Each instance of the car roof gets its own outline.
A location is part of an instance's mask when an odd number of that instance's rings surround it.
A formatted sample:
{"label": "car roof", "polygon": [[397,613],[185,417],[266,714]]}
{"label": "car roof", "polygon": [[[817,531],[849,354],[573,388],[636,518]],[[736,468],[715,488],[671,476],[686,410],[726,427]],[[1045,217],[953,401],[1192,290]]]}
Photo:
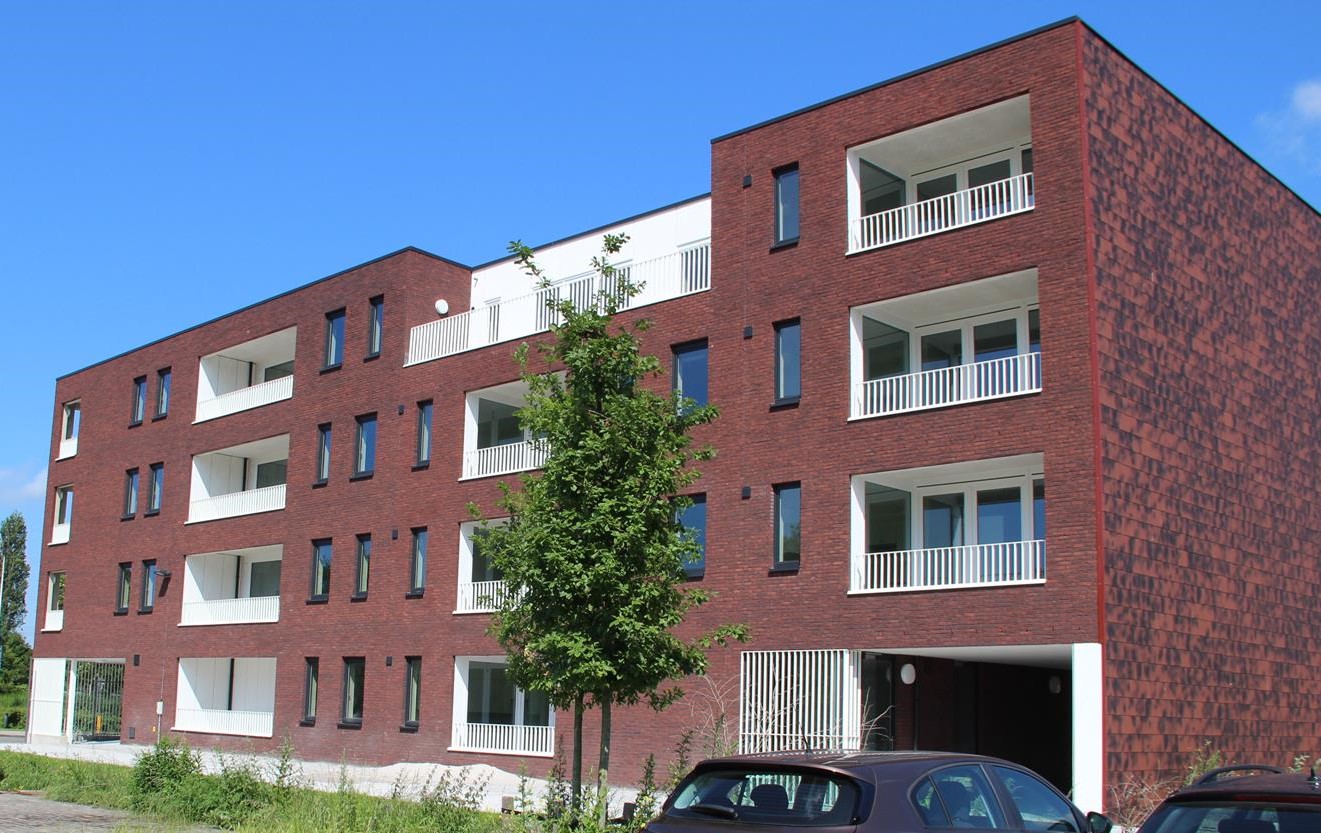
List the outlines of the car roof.
{"label": "car roof", "polygon": [[1311,773],[1292,772],[1234,776],[1184,787],[1166,800],[1173,803],[1227,799],[1240,801],[1261,799],[1272,800],[1291,798],[1308,803],[1321,803],[1321,778]]}
{"label": "car roof", "polygon": [[902,773],[926,771],[936,764],[962,762],[1008,764],[1009,762],[981,755],[936,751],[869,751],[818,750],[814,751],[787,751],[745,754],[705,760],[698,765],[701,770],[762,764],[777,766],[805,766],[822,767],[859,774],[856,770],[872,770],[880,768],[898,775]]}

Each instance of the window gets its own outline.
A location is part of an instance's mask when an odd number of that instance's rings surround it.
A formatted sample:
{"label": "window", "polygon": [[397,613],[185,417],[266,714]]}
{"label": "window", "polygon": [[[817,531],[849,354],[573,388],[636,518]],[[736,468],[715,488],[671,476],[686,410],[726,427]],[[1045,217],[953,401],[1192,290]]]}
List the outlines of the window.
{"label": "window", "polygon": [[139,609],[139,613],[148,613],[153,610],[155,597],[155,584],[158,573],[156,560],[145,560],[141,563],[143,567]]}
{"label": "window", "polygon": [[145,411],[147,380],[145,376],[134,378],[133,384],[132,403],[130,421],[130,425],[137,425],[142,423]]}
{"label": "window", "polygon": [[332,557],[332,541],[328,539],[313,541],[313,558],[310,601],[323,601],[328,598],[330,587],[330,576]]}
{"label": "window", "polygon": [[279,585],[282,568],[282,561],[277,559],[262,561],[253,561],[250,566],[249,597],[273,597],[279,595]]}
{"label": "window", "polygon": [[365,598],[368,592],[370,563],[372,547],[371,534],[361,534],[357,536],[356,569],[355,585],[353,598]]}
{"label": "window", "polygon": [[305,662],[305,679],[302,717],[300,722],[305,725],[314,725],[316,716],[318,691],[319,657],[306,657]]}
{"label": "window", "polygon": [[676,395],[692,400],[692,405],[699,406],[708,404],[708,345],[706,340],[674,347],[673,387]]}
{"label": "window", "polygon": [[857,782],[851,778],[826,770],[809,770],[791,773],[760,766],[754,762],[741,762],[717,769],[708,769],[680,784],[667,816],[685,820],[683,827],[714,828],[709,822],[712,806],[724,807],[731,815],[737,810],[738,826],[753,830],[767,824],[773,829],[810,828],[850,829],[859,812],[860,793]]}
{"label": "window", "polygon": [[406,657],[405,682],[403,724],[405,728],[415,729],[419,725],[420,715],[421,658],[416,656]]}
{"label": "window", "polygon": [[118,575],[115,613],[127,613],[131,597],[131,563],[121,563],[118,567]]}
{"label": "window", "polygon": [[912,799],[926,826],[948,828],[1005,828],[1005,820],[993,790],[979,766],[965,765],[945,768],[920,781],[912,793]]}
{"label": "window", "polygon": [[473,724],[535,726],[545,727],[551,725],[551,709],[546,694],[537,692],[525,692],[517,688],[509,677],[503,660],[467,660],[467,686],[466,723]]}
{"label": "window", "polygon": [[325,314],[326,322],[323,369],[330,369],[342,366],[345,310],[341,309]]}
{"label": "window", "polygon": [[329,480],[332,439],[330,422],[318,426],[318,437],[316,471],[316,483],[323,484]]}
{"label": "window", "polygon": [[775,362],[775,393],[776,403],[798,402],[801,394],[801,327],[798,319],[775,324],[776,347]]}
{"label": "window", "polygon": [[774,485],[775,537],[775,545],[773,566],[777,568],[794,569],[798,567],[801,556],[801,485],[797,483]]}
{"label": "window", "polygon": [[410,583],[409,592],[413,594],[420,594],[425,589],[428,534],[428,530],[424,528],[413,528],[412,533],[412,552],[410,566]]}
{"label": "window", "polygon": [[255,472],[255,488],[259,489],[268,487],[285,485],[287,481],[287,459],[282,459],[258,463]]}
{"label": "window", "polygon": [[81,410],[80,401],[74,401],[63,405],[62,434],[62,439],[67,440],[76,440],[78,436],[80,427],[80,412]]}
{"label": "window", "polygon": [[358,477],[370,476],[374,470],[376,447],[376,437],[377,419],[375,413],[356,417],[356,425],[355,452],[353,476]]}
{"label": "window", "polygon": [[704,575],[706,559],[706,527],[707,521],[706,498],[704,494],[687,496],[691,503],[678,513],[677,521],[685,535],[692,539],[696,549],[693,559],[684,565],[685,574],[690,577],[699,577]]}
{"label": "window", "polygon": [[48,578],[46,615],[43,630],[50,631],[62,630],[65,604],[66,576],[64,572],[49,572]]}
{"label": "window", "polygon": [[367,353],[367,358],[373,358],[380,355],[382,345],[383,323],[383,296],[377,296],[370,299]]}
{"label": "window", "polygon": [[343,697],[341,719],[341,725],[350,726],[361,726],[363,714],[365,665],[365,659],[361,657],[350,657],[344,659]]}
{"label": "window", "polygon": [[137,511],[138,490],[139,482],[139,471],[136,467],[126,471],[125,485],[122,517],[127,519],[135,516]]}
{"label": "window", "polygon": [[290,360],[265,367],[262,372],[262,381],[267,382],[292,376],[294,373],[294,361]]}
{"label": "window", "polygon": [[157,388],[154,417],[158,419],[166,416],[169,408],[172,373],[171,368],[167,367],[157,371]]}
{"label": "window", "polygon": [[162,503],[164,480],[164,466],[163,461],[149,465],[149,486],[148,503],[145,515],[153,515],[159,513]]}
{"label": "window", "polygon": [[775,241],[776,245],[796,241],[799,236],[799,173],[797,164],[774,171],[775,185]]}
{"label": "window", "polygon": [[417,421],[416,452],[415,465],[421,467],[429,464],[431,455],[431,433],[433,404],[431,400],[418,402]]}
{"label": "window", "polygon": [[950,484],[902,489],[868,483],[864,496],[867,553],[901,552],[911,549],[938,549],[976,545],[1007,544],[1030,540],[1045,541],[1045,480],[1039,476],[1016,476],[977,481],[959,485]]}
{"label": "window", "polygon": [[55,508],[54,527],[52,537],[52,543],[63,543],[69,540],[71,524],[74,506],[74,491],[72,485],[58,486],[55,491]]}
{"label": "window", "polygon": [[1018,811],[1025,831],[1055,831],[1059,833],[1077,833],[1078,827],[1072,810],[1067,801],[1057,794],[1051,787],[1022,771],[1008,767],[996,765],[992,767],[1007,789],[1009,799]]}

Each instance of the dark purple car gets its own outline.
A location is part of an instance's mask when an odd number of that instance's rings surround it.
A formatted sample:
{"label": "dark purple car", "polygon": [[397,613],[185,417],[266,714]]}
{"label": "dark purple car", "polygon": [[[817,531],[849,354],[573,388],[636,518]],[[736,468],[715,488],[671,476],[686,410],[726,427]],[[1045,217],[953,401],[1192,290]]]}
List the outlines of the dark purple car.
{"label": "dark purple car", "polygon": [[917,751],[909,752],[801,752],[746,755],[707,760],[699,764],[670,794],[658,818],[645,828],[648,833],[720,833],[797,831],[812,827],[814,833],[860,833],[968,829],[1070,833],[1109,833],[1111,822],[1099,813],[1082,814],[1064,795],[1033,772],[1008,761],[976,755]]}

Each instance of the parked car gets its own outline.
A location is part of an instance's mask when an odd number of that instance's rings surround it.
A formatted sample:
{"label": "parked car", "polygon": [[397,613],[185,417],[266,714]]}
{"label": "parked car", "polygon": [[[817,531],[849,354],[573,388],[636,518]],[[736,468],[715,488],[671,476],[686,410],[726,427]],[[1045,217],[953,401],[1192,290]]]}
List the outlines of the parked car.
{"label": "parked car", "polygon": [[911,752],[789,752],[734,756],[703,761],[679,783],[663,805],[660,815],[645,828],[650,833],[719,833],[797,831],[811,827],[815,833],[866,833],[980,828],[1061,833],[1110,833],[1110,821],[1098,813],[1082,814],[1062,793],[1028,769],[1000,759],[966,754],[915,751]]}
{"label": "parked car", "polygon": [[1321,779],[1313,770],[1307,773],[1287,772],[1277,767],[1265,765],[1235,765],[1210,771],[1194,783],[1171,794],[1139,828],[1139,833],[1321,833]]}

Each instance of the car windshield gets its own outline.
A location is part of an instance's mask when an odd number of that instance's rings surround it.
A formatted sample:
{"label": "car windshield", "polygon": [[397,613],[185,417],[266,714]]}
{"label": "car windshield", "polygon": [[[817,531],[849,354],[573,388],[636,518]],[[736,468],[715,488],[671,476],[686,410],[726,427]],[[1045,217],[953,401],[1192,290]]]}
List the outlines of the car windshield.
{"label": "car windshield", "polygon": [[855,818],[860,791],[856,783],[844,776],[823,771],[786,771],[748,767],[744,768],[705,770],[690,776],[677,790],[672,805],[665,815],[678,818],[701,818],[708,821],[724,820],[783,826],[819,827],[848,825]]}
{"label": "car windshield", "polygon": [[1321,833],[1321,805],[1293,803],[1287,801],[1263,802],[1206,801],[1202,802],[1169,804],[1162,808],[1143,826],[1142,833]]}

